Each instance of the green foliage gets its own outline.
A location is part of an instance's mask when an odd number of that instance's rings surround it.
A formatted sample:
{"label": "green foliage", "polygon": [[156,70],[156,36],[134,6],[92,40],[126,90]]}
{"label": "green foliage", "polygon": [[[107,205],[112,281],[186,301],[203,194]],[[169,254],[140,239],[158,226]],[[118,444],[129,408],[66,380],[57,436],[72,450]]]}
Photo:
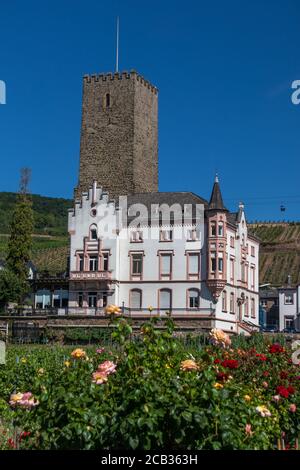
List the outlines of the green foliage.
{"label": "green foliage", "polygon": [[[173,451],[204,449],[276,449],[278,440],[285,431],[287,440],[292,446],[300,432],[299,367],[291,364],[289,350],[272,353],[266,340],[260,334],[229,349],[224,349],[208,344],[194,345],[188,348],[174,332],[174,325],[170,319],[165,323],[155,318],[141,327],[140,336],[132,338],[132,326],[121,317],[114,321],[112,336],[118,347],[96,352],[95,347],[88,346],[76,359],[70,353],[70,348],[57,346],[31,347],[9,346],[6,366],[0,366],[0,392],[7,425],[16,429],[31,432],[30,437],[22,444],[28,449],[166,449]],[[11,394],[15,392],[31,391],[40,404],[29,411],[17,407],[13,410],[7,407]],[[103,362],[108,360],[116,363],[116,371],[107,376],[107,380],[98,385],[92,381],[92,375]],[[287,386],[293,384],[294,390],[288,398],[281,397],[278,403],[273,400],[278,385]],[[263,405],[267,407],[272,416],[262,416],[257,407]],[[197,367],[191,370],[185,370],[184,363],[188,359]],[[236,361],[237,367],[230,368],[224,361]],[[290,404],[296,405],[296,412],[290,412]]]}
{"label": "green foliage", "polygon": [[11,225],[10,236],[8,244],[8,251],[6,263],[8,269],[17,276],[23,288],[23,294],[29,289],[28,280],[28,263],[31,257],[32,242],[33,220],[32,205],[30,197],[25,194],[19,194],[16,203],[13,214]]}
{"label": "green foliage", "polygon": [[64,337],[64,342],[75,344],[89,343],[93,343],[101,341],[106,343],[111,340],[111,336],[112,330],[105,328],[100,328],[94,327],[96,328],[69,328],[65,330]]}
{"label": "green foliage", "polygon": [[[72,200],[60,198],[51,198],[38,195],[32,195],[32,201],[34,217],[34,232],[37,234],[45,234],[57,236],[65,236],[67,233],[67,212],[70,207],[72,207]],[[0,233],[5,234],[9,233],[10,223],[17,198],[17,193],[12,193],[2,192],[0,195]]]}
{"label": "green foliage", "polygon": [[22,283],[17,275],[11,271],[7,269],[2,269],[4,270],[0,270],[0,305],[5,305],[9,302],[17,302],[23,296],[24,292],[24,283]]}

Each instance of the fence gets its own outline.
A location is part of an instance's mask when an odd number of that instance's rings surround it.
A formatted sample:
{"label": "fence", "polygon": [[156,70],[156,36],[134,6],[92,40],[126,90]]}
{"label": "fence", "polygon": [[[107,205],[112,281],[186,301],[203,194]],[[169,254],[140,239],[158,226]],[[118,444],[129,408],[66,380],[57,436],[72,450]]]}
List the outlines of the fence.
{"label": "fence", "polygon": [[[107,347],[114,348],[118,348],[118,344],[112,337],[112,333],[115,327],[97,326],[93,325],[89,326],[67,326],[62,329],[57,329],[44,327],[40,327],[32,323],[14,322],[12,326],[10,341],[15,344],[45,344],[59,342],[68,345],[90,345],[95,344]],[[195,329],[184,332],[175,330],[173,336],[185,347],[199,349],[208,344],[209,340],[208,334],[204,331],[200,329]],[[140,334],[140,328],[136,328],[130,336],[130,341],[140,341],[142,337]]]}
{"label": "fence", "polygon": [[11,337],[10,339],[12,343],[24,344],[29,343],[34,343],[43,344],[47,342],[47,340],[45,336],[45,332],[44,328],[40,328],[38,325],[30,324],[22,322],[13,322],[12,326]]}

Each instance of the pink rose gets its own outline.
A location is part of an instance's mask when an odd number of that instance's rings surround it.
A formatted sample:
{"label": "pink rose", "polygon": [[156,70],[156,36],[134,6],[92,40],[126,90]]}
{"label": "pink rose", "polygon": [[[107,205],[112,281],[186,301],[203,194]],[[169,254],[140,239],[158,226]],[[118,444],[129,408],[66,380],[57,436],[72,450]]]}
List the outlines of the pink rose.
{"label": "pink rose", "polygon": [[22,399],[24,400],[28,400],[32,397],[32,393],[30,392],[25,392],[23,395]]}
{"label": "pink rose", "polygon": [[289,408],[289,411],[293,413],[295,413],[297,409],[296,405],[295,404],[291,404]]}
{"label": "pink rose", "polygon": [[246,424],[245,429],[246,434],[250,435],[250,437],[253,433],[252,429],[251,424]]}
{"label": "pink rose", "polygon": [[104,374],[104,375],[108,375],[114,373],[116,369],[116,363],[115,365],[112,361],[106,360],[108,361],[105,361],[101,364],[98,367],[98,371]]}
{"label": "pink rose", "polygon": [[97,371],[92,374],[92,382],[98,385],[100,385],[108,381],[107,376],[104,373]]}

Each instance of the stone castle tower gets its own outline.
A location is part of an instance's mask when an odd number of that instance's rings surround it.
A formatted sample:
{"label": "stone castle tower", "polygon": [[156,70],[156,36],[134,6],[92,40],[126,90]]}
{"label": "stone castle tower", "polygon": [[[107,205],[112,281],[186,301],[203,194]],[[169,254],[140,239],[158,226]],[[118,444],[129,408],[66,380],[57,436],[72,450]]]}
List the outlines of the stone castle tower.
{"label": "stone castle tower", "polygon": [[90,75],[84,76],[80,151],[80,165],[78,186],[74,190],[75,197],[79,197],[82,192],[88,190],[94,180],[112,197],[143,192],[158,192],[158,90],[134,71],[110,74]]}

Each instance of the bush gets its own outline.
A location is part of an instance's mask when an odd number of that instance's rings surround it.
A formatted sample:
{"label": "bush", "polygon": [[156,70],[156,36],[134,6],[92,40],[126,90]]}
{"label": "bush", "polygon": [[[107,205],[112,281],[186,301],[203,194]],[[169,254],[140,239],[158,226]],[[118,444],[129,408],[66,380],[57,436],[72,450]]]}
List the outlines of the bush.
{"label": "bush", "polygon": [[[8,364],[0,367],[0,395],[3,399],[7,423],[22,432],[31,433],[22,445],[29,449],[166,449],[173,451],[203,449],[276,449],[278,440],[285,433],[286,444],[293,446],[300,432],[299,415],[300,406],[299,393],[299,368],[290,361],[291,351],[279,344],[269,344],[260,334],[226,348],[210,344],[194,344],[188,347],[174,333],[172,320],[167,319],[164,330],[157,329],[159,319],[153,319],[142,326],[138,342],[131,340],[132,328],[123,318],[117,318],[111,336],[117,347],[110,350],[91,347],[71,351],[64,347],[10,347],[8,353]],[[13,392],[31,392],[36,405],[26,410],[21,405],[7,406]]]}

